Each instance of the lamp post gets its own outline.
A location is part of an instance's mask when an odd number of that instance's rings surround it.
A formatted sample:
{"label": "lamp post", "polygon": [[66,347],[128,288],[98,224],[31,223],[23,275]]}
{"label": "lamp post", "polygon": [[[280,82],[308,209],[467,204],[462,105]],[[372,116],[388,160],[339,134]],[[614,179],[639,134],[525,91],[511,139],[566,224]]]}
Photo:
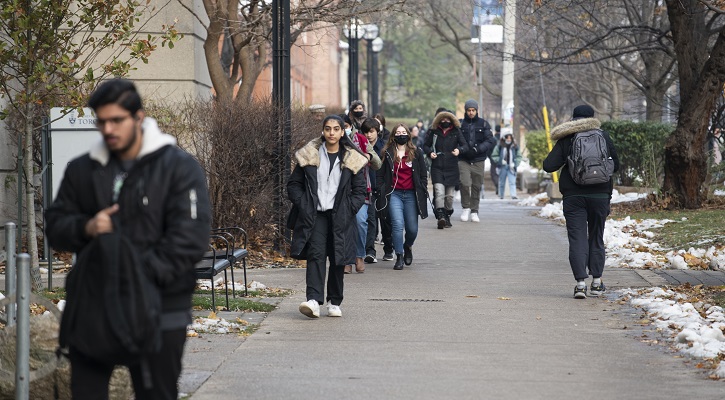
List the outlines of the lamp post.
{"label": "lamp post", "polygon": [[369,79],[370,105],[371,115],[376,115],[379,111],[380,102],[379,99],[379,82],[378,59],[378,54],[382,51],[384,42],[382,38],[378,37],[368,42],[369,57],[370,61],[370,66],[368,75]]}
{"label": "lamp post", "polygon": [[348,78],[349,97],[348,105],[358,98],[359,94],[358,79],[358,73],[359,69],[358,64],[358,43],[365,33],[364,27],[358,19],[352,19],[349,25],[345,25],[343,28],[343,35],[347,38],[349,43],[348,52],[349,63]]}

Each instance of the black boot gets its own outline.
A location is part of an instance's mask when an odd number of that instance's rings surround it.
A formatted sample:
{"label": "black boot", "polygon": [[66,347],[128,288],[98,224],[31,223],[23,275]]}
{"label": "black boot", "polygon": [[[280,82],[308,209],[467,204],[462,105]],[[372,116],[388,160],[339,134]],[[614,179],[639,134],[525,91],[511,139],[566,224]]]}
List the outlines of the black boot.
{"label": "black boot", "polygon": [[408,246],[404,246],[404,257],[403,257],[405,266],[406,265],[411,265],[413,260],[412,248]]}
{"label": "black boot", "polygon": [[[452,226],[450,219],[451,214],[452,216],[453,210],[445,210],[445,219],[444,217],[445,222],[444,227],[447,228],[451,228]],[[440,223],[439,224],[440,226]]]}
{"label": "black boot", "polygon": [[446,223],[445,216],[445,210],[442,208],[437,208],[435,214],[437,215],[435,215],[437,219],[437,225],[438,229],[444,229]]}
{"label": "black boot", "polygon": [[393,268],[395,269],[393,270],[402,270],[404,267],[404,263],[403,254],[396,254],[397,258]]}

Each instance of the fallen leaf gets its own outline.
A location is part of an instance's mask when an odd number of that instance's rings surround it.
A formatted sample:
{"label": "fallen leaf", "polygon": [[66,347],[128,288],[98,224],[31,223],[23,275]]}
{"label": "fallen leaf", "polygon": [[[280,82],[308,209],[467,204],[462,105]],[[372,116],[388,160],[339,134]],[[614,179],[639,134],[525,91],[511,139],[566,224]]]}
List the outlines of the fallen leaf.
{"label": "fallen leaf", "polygon": [[218,318],[215,312],[212,311],[207,318],[217,320],[215,319],[219,319]]}
{"label": "fallen leaf", "polygon": [[542,318],[539,316],[536,317],[537,320],[541,320]]}
{"label": "fallen leaf", "polygon": [[479,298],[479,296],[477,295],[467,295],[464,297],[469,298]]}

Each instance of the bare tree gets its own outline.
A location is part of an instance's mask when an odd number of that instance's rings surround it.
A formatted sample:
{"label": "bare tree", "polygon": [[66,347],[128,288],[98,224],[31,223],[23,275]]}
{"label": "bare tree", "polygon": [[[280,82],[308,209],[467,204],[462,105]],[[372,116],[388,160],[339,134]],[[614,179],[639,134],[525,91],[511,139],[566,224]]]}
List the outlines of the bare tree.
{"label": "bare tree", "polygon": [[721,2],[701,0],[667,0],[667,10],[671,26],[671,35],[677,60],[680,89],[680,104],[677,127],[668,140],[665,149],[665,170],[664,191],[669,194],[677,206],[688,208],[700,208],[704,195],[703,186],[707,173],[707,158],[705,153],[708,125],[718,96],[722,95],[725,82],[725,5]]}
{"label": "bare tree", "polygon": [[[205,15],[198,15],[180,0],[177,0],[191,12],[206,29],[204,52],[212,83],[217,98],[225,100],[247,101],[251,98],[256,80],[268,62],[272,28],[272,5],[270,0],[203,0]],[[290,14],[291,24],[291,42],[295,43],[298,36],[304,32],[326,27],[356,18],[369,22],[388,12],[400,10],[406,0],[367,0],[363,2],[358,0],[301,0],[293,2]],[[231,62],[228,67],[220,63],[220,43],[227,39]]]}

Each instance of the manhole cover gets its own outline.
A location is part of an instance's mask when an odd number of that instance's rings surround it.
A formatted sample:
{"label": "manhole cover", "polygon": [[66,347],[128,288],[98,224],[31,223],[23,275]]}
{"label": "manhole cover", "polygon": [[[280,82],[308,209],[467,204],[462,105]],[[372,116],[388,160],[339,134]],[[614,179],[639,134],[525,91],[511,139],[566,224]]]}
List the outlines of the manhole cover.
{"label": "manhole cover", "polygon": [[433,299],[370,299],[370,301],[380,301],[399,302],[443,302],[443,300]]}

